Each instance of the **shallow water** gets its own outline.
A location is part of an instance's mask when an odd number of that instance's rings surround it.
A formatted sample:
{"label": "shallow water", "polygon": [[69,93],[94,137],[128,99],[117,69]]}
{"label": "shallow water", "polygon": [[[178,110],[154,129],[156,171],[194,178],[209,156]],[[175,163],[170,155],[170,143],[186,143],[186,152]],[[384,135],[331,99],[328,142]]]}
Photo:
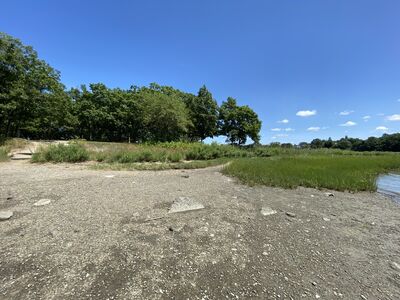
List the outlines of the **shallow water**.
{"label": "shallow water", "polygon": [[382,175],[378,177],[376,184],[377,184],[377,191],[382,194],[386,195],[390,197],[396,202],[400,204],[400,175],[398,174],[389,173],[389,174]]}

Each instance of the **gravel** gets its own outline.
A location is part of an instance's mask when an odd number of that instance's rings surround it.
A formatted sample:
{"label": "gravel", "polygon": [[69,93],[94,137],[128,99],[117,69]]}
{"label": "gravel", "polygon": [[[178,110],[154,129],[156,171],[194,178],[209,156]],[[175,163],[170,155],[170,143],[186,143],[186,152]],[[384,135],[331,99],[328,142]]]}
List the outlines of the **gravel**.
{"label": "gravel", "polygon": [[[88,170],[85,164],[34,165],[23,161],[0,163],[0,210],[14,211],[14,217],[0,224],[0,299],[243,299],[247,298],[270,299],[315,299],[317,295],[322,299],[361,299],[361,295],[368,299],[400,299],[399,271],[391,265],[400,255],[400,207],[384,196],[373,193],[347,193],[335,192],[335,197],[326,197],[323,191],[301,188],[292,190],[264,187],[246,187],[220,174],[218,168],[185,171],[190,179],[182,178],[180,170],[160,171],[100,171]],[[182,196],[201,204],[205,208],[170,214],[169,209]],[[51,204],[37,209],[31,204],[41,199],[52,199]],[[262,207],[268,207],[279,212],[267,218],[259,212]],[[285,212],[296,214],[295,218],[287,217]],[[115,175],[111,180],[105,175]]]}

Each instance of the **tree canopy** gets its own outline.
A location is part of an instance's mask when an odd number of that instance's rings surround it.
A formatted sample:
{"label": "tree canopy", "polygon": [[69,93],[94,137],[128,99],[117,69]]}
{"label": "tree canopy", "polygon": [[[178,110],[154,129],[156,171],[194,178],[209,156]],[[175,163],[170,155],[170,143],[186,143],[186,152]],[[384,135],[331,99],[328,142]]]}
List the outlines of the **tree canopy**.
{"label": "tree canopy", "polygon": [[60,73],[38,57],[32,47],[23,45],[21,41],[4,33],[0,33],[0,138],[17,137],[50,139],[69,138],[80,138],[103,141],[131,141],[135,142],[154,141],[175,141],[179,140],[198,141],[221,134],[228,135],[228,141],[234,144],[245,144],[248,137],[258,143],[261,123],[255,113],[247,106],[237,106],[235,99],[233,111],[229,111],[227,104],[221,106],[222,112],[206,86],[202,86],[196,95],[184,92],[169,86],[163,86],[153,83],[146,87],[133,86],[129,89],[109,88],[104,83],[96,83],[67,90],[60,80]]}

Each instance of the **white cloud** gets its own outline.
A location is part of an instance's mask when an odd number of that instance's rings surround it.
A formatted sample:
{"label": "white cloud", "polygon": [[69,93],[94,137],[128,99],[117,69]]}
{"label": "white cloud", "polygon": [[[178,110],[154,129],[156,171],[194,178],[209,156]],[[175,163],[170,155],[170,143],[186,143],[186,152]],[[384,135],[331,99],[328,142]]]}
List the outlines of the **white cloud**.
{"label": "white cloud", "polygon": [[400,121],[400,114],[394,114],[392,115],[388,116],[385,118],[389,121]]}
{"label": "white cloud", "polygon": [[271,131],[277,132],[284,131],[288,132],[293,131],[295,130],[292,128],[272,128]]}
{"label": "white cloud", "polygon": [[290,135],[286,134],[277,134],[276,137],[287,137]]}
{"label": "white cloud", "polygon": [[398,102],[400,102],[400,99],[397,99]]}
{"label": "white cloud", "polygon": [[285,124],[289,123],[289,120],[288,119],[285,119],[278,121],[278,123],[282,123]]}
{"label": "white cloud", "polygon": [[365,121],[367,121],[372,117],[368,115],[365,116],[364,115],[362,119]]}
{"label": "white cloud", "polygon": [[298,116],[303,117],[307,117],[312,116],[317,114],[317,111],[315,110],[306,110],[302,111],[299,111],[295,114]]}
{"label": "white cloud", "polygon": [[347,121],[346,123],[342,124],[340,124],[340,126],[349,127],[357,125],[358,124],[352,121]]}
{"label": "white cloud", "polygon": [[340,111],[339,115],[344,116],[346,116],[354,112],[353,110],[350,111],[346,110],[341,112]]}
{"label": "white cloud", "polygon": [[318,127],[310,127],[306,130],[309,131],[311,131],[316,132],[320,130],[322,128]]}
{"label": "white cloud", "polygon": [[387,127],[383,126],[378,126],[378,128],[377,126],[375,130],[380,131],[388,131],[389,129]]}

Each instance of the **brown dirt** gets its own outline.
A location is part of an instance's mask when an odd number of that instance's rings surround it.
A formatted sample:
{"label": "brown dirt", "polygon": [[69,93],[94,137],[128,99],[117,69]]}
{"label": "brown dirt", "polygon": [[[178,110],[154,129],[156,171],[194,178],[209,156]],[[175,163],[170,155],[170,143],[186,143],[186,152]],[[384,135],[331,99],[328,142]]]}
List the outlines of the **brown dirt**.
{"label": "brown dirt", "polygon": [[[326,197],[323,191],[302,188],[291,190],[263,187],[246,187],[219,173],[217,168],[181,171],[88,171],[84,165],[37,165],[15,161],[0,164],[0,210],[11,210],[15,213],[11,220],[0,222],[0,299],[242,299],[247,298],[270,299],[387,299],[400,299],[400,271],[393,266],[393,262],[400,263],[400,207],[383,196],[372,193],[355,194],[334,192],[334,197]],[[189,197],[205,205],[205,209],[182,213],[168,214],[168,208],[177,197]],[[51,204],[35,208],[34,203],[43,198],[52,199]],[[259,212],[263,206],[276,210],[276,214],[264,216]],[[294,217],[288,216],[286,212],[295,213]]]}

